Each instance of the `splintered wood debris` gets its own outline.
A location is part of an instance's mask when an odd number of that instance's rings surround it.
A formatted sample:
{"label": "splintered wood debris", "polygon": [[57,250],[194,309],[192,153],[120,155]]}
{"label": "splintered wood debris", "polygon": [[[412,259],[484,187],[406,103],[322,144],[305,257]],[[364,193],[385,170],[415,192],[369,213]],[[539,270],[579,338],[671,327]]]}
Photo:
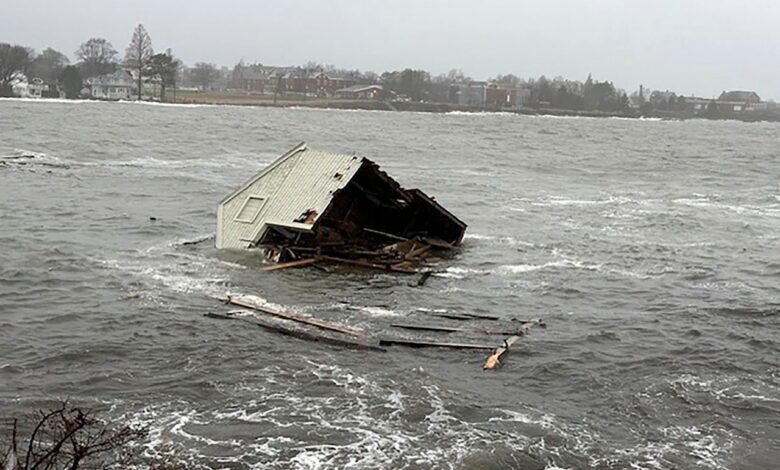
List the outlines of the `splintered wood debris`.
{"label": "splintered wood debris", "polygon": [[[308,341],[321,342],[325,344],[353,349],[384,351],[390,346],[402,346],[416,348],[436,348],[492,351],[483,364],[483,369],[490,370],[502,365],[513,345],[535,327],[547,327],[541,319],[533,320],[502,319],[486,315],[461,313],[448,315],[436,312],[424,312],[428,315],[459,322],[458,324],[434,323],[430,320],[410,323],[391,323],[388,329],[398,331],[424,332],[434,336],[420,337],[398,336],[394,334],[376,336],[375,332],[368,332],[301,313],[271,306],[257,297],[249,295],[210,295],[214,299],[242,309],[219,313],[215,312],[206,313],[206,317],[229,320],[235,320],[260,327],[270,331]],[[485,322],[493,323],[486,327]],[[482,339],[474,340],[475,335]]]}
{"label": "splintered wood debris", "polygon": [[[433,199],[418,189],[405,189],[367,158],[351,155],[314,151],[302,143],[278,159],[220,202],[218,209],[216,247],[222,249],[260,249],[276,266],[267,267],[267,271],[316,265],[339,264],[402,273],[426,272],[424,268],[461,243],[467,225],[445,209]],[[423,285],[429,274],[418,281]]]}

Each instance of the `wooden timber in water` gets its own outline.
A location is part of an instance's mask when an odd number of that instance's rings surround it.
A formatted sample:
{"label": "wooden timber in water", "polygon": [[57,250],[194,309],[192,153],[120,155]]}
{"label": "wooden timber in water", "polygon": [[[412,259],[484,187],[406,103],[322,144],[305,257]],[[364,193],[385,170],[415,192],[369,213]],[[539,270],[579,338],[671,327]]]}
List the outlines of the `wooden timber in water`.
{"label": "wooden timber in water", "polygon": [[495,349],[492,354],[488,357],[483,366],[483,369],[488,370],[493,369],[502,364],[501,361],[507,354],[513,344],[519,340],[522,336],[526,335],[531,328],[535,326],[542,326],[545,324],[540,320],[532,322],[527,322],[522,324],[518,333],[504,340],[503,344]]}
{"label": "wooden timber in water", "polygon": [[433,237],[417,237],[408,239],[372,230],[366,228],[366,232],[395,240],[393,244],[379,244],[365,240],[355,242],[351,245],[344,243],[323,243],[317,246],[281,245],[267,250],[267,255],[278,263],[262,269],[265,271],[272,271],[316,265],[323,263],[339,264],[406,274],[422,273],[418,286],[423,286],[434,272],[429,269],[421,270],[423,264],[441,259],[432,254],[446,250],[453,250],[453,245]]}
{"label": "wooden timber in water", "polygon": [[461,349],[470,349],[493,350],[495,346],[484,344],[461,343],[451,342],[441,342],[422,340],[399,339],[393,338],[382,338],[379,342],[380,346],[391,345],[396,345],[420,348],[427,347]]}
{"label": "wooden timber in water", "polygon": [[[381,346],[401,346],[417,348],[436,348],[482,350],[493,351],[483,364],[483,370],[495,369],[503,363],[513,345],[529,332],[532,327],[545,327],[543,320],[524,321],[519,325],[513,321],[489,328],[462,322],[486,320],[498,322],[500,318],[485,315],[473,314],[450,314],[447,318],[459,320],[459,325],[448,325],[409,323],[391,323],[390,327],[414,331],[446,334],[449,340],[444,341],[427,338],[403,338],[383,337],[378,340],[370,340],[355,329],[288,311],[274,308],[253,300],[253,296],[241,295],[210,295],[214,299],[267,315],[267,320],[261,317],[241,315],[247,310],[205,314],[211,318],[237,320],[256,325],[271,331],[309,341],[316,341],[337,346],[357,349],[385,351]],[[508,335],[498,347],[493,344],[478,343],[460,340],[461,336],[474,334],[497,336]],[[317,333],[317,329],[325,331]]]}
{"label": "wooden timber in water", "polygon": [[306,258],[288,262],[275,264],[267,267],[262,268],[262,271],[272,271],[291,268],[295,268],[308,266],[316,263],[322,259],[319,257],[315,257],[311,258]]}
{"label": "wooden timber in water", "polygon": [[[469,321],[480,320],[484,320],[497,321],[502,319],[497,316],[486,315],[461,312],[455,313],[456,312],[438,311],[417,310],[419,312],[431,316],[455,320]],[[514,319],[508,319],[511,321],[518,321]]]}
{"label": "wooden timber in water", "polygon": [[410,330],[425,331],[448,333],[478,333],[488,335],[517,335],[519,330],[517,329],[513,330],[507,329],[501,330],[477,328],[478,327],[459,327],[435,325],[423,324],[412,324],[392,323],[391,327]]}
{"label": "wooden timber in water", "polygon": [[309,341],[321,342],[327,344],[355,349],[378,351],[385,351],[385,349],[375,344],[349,338],[341,338],[319,334],[286,326],[278,322],[272,323],[261,320],[255,317],[250,318],[229,313],[222,314],[213,312],[205,314],[205,317],[228,320],[236,320],[255,325],[270,331],[297,338]]}
{"label": "wooden timber in water", "polygon": [[223,302],[234,305],[259,311],[273,316],[323,329],[353,336],[360,336],[360,332],[351,328],[346,327],[310,317],[304,317],[290,312],[286,312],[269,308],[268,307],[259,305],[251,301],[244,296],[218,295],[213,295],[212,297]]}

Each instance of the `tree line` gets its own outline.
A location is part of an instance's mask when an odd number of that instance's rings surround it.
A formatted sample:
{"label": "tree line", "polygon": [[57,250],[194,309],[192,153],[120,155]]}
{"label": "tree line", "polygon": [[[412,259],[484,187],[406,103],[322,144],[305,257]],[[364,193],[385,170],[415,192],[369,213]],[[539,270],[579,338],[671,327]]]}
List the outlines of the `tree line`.
{"label": "tree line", "polygon": [[[103,38],[89,38],[75,51],[76,63],[72,64],[65,54],[50,47],[37,54],[32,48],[0,42],[0,96],[13,96],[13,85],[20,75],[39,78],[51,87],[50,96],[59,96],[59,90],[63,91],[67,98],[76,98],[80,96],[85,79],[113,73],[120,68],[131,71],[134,77],[137,98],[142,100],[144,84],[151,83],[159,86],[159,98],[164,101],[167,88],[175,88],[180,79],[182,64],[169,49],[155,54],[150,36],[143,25],[139,24],[134,30],[131,40],[122,59],[112,43]],[[198,63],[201,69],[197,72],[212,77],[216,67],[212,64]]]}
{"label": "tree line", "polygon": [[[152,84],[159,92],[159,100],[166,100],[166,90],[185,84],[207,90],[215,86],[220,89],[240,88],[237,71],[261,65],[245,66],[242,61],[233,68],[233,81],[212,63],[197,62],[190,69],[174,56],[171,49],[155,54],[150,36],[142,24],[136,27],[122,59],[112,43],[103,38],[88,38],[75,52],[76,62],[72,64],[66,55],[52,48],[48,48],[37,54],[31,48],[0,42],[0,96],[12,96],[14,82],[21,75],[40,78],[51,87],[50,96],[58,96],[61,90],[67,98],[79,98],[86,78],[113,73],[120,68],[132,71],[137,99],[142,99],[145,84]],[[517,90],[518,102],[527,107],[582,111],[622,112],[634,106],[644,115],[653,111],[670,112],[689,110],[690,106],[684,96],[669,92],[639,90],[629,95],[610,81],[597,81],[590,75],[583,81],[556,77],[551,79],[544,76],[524,79],[513,74],[499,75],[477,84]],[[338,74],[357,84],[378,84],[395,93],[414,101],[452,102],[453,88],[475,85],[475,80],[458,69],[434,76],[426,70],[408,68],[380,73],[341,69],[311,61],[299,67],[280,67],[276,69],[304,71],[306,75],[319,71]],[[279,83],[274,87],[275,95],[284,90],[281,84],[281,78],[277,77]]]}

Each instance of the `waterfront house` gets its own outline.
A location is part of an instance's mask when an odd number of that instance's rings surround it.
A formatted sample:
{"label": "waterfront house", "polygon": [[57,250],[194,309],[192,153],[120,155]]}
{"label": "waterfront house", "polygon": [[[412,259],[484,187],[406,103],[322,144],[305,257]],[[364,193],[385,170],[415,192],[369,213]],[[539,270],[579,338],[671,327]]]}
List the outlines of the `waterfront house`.
{"label": "waterfront house", "polygon": [[265,92],[269,82],[269,76],[271,75],[263,72],[251,69],[246,70],[242,70],[238,78],[237,79],[239,88],[244,91],[251,93],[261,93]]}
{"label": "waterfront house", "polygon": [[343,99],[366,100],[378,100],[382,101],[392,99],[396,94],[390,90],[386,90],[381,85],[377,85],[356,85],[336,90],[335,92],[335,96]]}
{"label": "waterfront house", "polygon": [[127,71],[119,69],[113,73],[89,78],[85,81],[90,94],[93,98],[109,100],[128,100],[132,98],[134,85],[133,77]]}
{"label": "waterfront house", "polygon": [[11,86],[14,95],[23,98],[41,98],[43,95],[49,88],[42,79],[37,77],[29,78],[23,74],[17,74],[13,80]]}
{"label": "waterfront house", "polygon": [[354,85],[354,79],[340,74],[321,71],[312,71],[299,68],[282,76],[284,89],[288,92],[320,96],[320,97],[333,96],[337,90],[346,88]]}
{"label": "waterfront house", "polygon": [[461,105],[476,106],[484,106],[486,101],[486,96],[487,82],[471,82],[467,84],[455,84],[450,87],[450,102]]}
{"label": "waterfront house", "polygon": [[490,85],[485,90],[485,105],[503,108],[515,108],[517,104],[517,90],[514,88],[510,88],[500,87],[496,85]]}
{"label": "waterfront house", "polygon": [[723,91],[717,101],[731,102],[754,103],[758,103],[761,101],[760,97],[756,92],[752,91],[728,91],[730,92]]}

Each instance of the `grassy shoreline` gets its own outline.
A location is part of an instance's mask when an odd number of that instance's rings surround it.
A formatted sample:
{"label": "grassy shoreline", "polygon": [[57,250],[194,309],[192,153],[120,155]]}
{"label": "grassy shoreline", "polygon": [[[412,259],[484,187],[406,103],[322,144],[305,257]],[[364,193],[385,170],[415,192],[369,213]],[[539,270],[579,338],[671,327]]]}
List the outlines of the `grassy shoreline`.
{"label": "grassy shoreline", "polygon": [[633,119],[650,118],[676,120],[698,119],[721,120],[738,120],[746,122],[780,122],[780,111],[772,112],[756,112],[741,114],[724,114],[715,116],[699,115],[692,112],[671,112],[657,111],[644,115],[632,110],[621,112],[589,111],[548,108],[504,108],[470,106],[446,103],[410,102],[389,102],[370,100],[331,99],[323,98],[304,98],[300,96],[280,96],[275,100],[272,95],[251,94],[239,92],[207,92],[186,90],[176,92],[176,103],[272,107],[306,107],[326,109],[345,109],[362,110],[440,113],[461,112],[508,113],[523,115],[616,118],[629,118]]}

